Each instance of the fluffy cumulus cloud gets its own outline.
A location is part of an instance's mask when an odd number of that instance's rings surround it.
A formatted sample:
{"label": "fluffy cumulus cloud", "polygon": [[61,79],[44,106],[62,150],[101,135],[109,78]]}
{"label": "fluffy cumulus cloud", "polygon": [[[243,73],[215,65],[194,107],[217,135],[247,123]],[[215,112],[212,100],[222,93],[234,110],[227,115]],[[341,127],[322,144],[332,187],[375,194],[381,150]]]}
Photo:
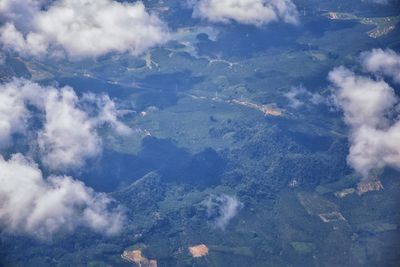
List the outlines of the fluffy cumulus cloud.
{"label": "fluffy cumulus cloud", "polygon": [[212,22],[218,22],[227,23],[231,21],[235,21],[242,24],[248,24],[260,26],[275,21],[282,20],[287,23],[298,24],[298,12],[294,3],[290,0],[197,0],[191,2],[194,9],[193,16],[208,20]]}
{"label": "fluffy cumulus cloud", "polygon": [[167,27],[156,15],[148,12],[142,2],[128,3],[122,3],[111,0],[57,0],[53,1],[37,0],[3,0],[0,5],[0,17],[5,21],[0,30],[0,41],[5,47],[24,55],[59,55],[62,50],[72,57],[94,57],[111,52],[128,52],[137,55],[154,46],[164,43],[168,39]]}
{"label": "fluffy cumulus cloud", "polygon": [[[51,87],[44,87],[23,79],[14,79],[13,81],[0,86],[0,104],[0,143],[3,147],[11,143],[13,133],[26,134],[28,130],[26,126],[32,117],[36,116],[42,120],[43,127],[39,131],[37,135],[37,143],[41,161],[50,169],[64,171],[70,169],[82,167],[87,159],[92,158],[100,154],[102,150],[102,141],[96,132],[97,128],[106,124],[121,134],[129,134],[131,129],[118,120],[119,114],[114,102],[107,96],[85,95],[80,99],[72,88],[68,87],[59,88]],[[36,108],[37,112],[31,112],[32,107]]]}
{"label": "fluffy cumulus cloud", "polygon": [[35,13],[37,13],[46,2],[51,0],[2,0],[0,3],[0,20],[7,20],[11,21],[21,28],[26,29],[25,27],[28,21],[31,21]]}
{"label": "fluffy cumulus cloud", "polygon": [[114,234],[121,230],[124,219],[124,215],[120,207],[111,208],[112,200],[104,194],[96,193],[90,188],[86,187],[83,183],[66,176],[52,176],[45,179],[35,163],[30,159],[20,154],[15,154],[7,161],[0,155],[0,227],[11,233],[27,233],[36,236],[45,238],[54,233],[61,230],[73,231],[77,226],[86,226],[96,231],[108,234]]}
{"label": "fluffy cumulus cloud", "polygon": [[25,104],[18,91],[15,87],[3,87],[0,91],[0,147],[3,147],[10,143],[11,135],[18,132],[23,132],[25,128],[26,122],[25,122],[29,113],[25,106]]}
{"label": "fluffy cumulus cloud", "polygon": [[78,108],[78,98],[72,88],[67,87],[60,90],[52,89],[48,91],[44,105],[45,115],[44,129],[39,133],[38,142],[39,148],[42,155],[42,160],[44,164],[52,169],[64,170],[73,167],[80,167],[84,164],[85,159],[94,157],[100,154],[101,150],[101,140],[95,132],[95,125],[86,112]]}
{"label": "fluffy cumulus cloud", "polygon": [[225,229],[228,224],[237,214],[243,206],[243,205],[235,196],[231,196],[224,194],[216,196],[211,196],[206,200],[205,205],[207,209],[208,216],[214,218],[214,222],[216,227],[221,229]]}
{"label": "fluffy cumulus cloud", "polygon": [[329,78],[335,88],[334,92],[335,102],[337,106],[343,110],[345,123],[349,125],[350,129],[350,151],[348,157],[349,164],[360,174],[365,178],[368,178],[386,166],[400,168],[400,121],[398,117],[398,110],[399,100],[395,93],[393,88],[381,79],[377,79],[367,76],[361,76],[343,67],[339,67],[330,72]]}
{"label": "fluffy cumulus cloud", "polygon": [[361,57],[363,66],[366,71],[373,73],[377,75],[386,76],[391,77],[396,83],[400,83],[400,55],[394,51],[389,49],[385,50],[379,49],[372,49],[374,50],[362,53]]}
{"label": "fluffy cumulus cloud", "polygon": [[[95,129],[106,124],[121,134],[129,134],[132,130],[118,119],[119,113],[115,103],[106,95],[97,96],[90,94],[85,95],[79,98],[73,89],[69,87],[57,88],[49,86],[45,87],[23,79],[14,79],[13,81],[0,85],[0,145],[2,149],[13,143],[13,135],[18,133],[27,137],[29,143],[37,143],[38,155],[44,165],[51,170],[64,171],[68,169],[81,167],[87,159],[98,155],[102,149],[102,141]],[[125,218],[120,207],[110,207],[115,206],[110,198],[103,194],[96,193],[82,183],[67,176],[52,176],[45,178],[33,160],[20,154],[14,154],[8,160],[0,156],[0,227],[11,233],[26,233],[41,237],[46,237],[61,230],[71,231],[76,227],[85,226],[97,231],[108,234],[118,233]],[[34,140],[29,139],[34,136]]]}

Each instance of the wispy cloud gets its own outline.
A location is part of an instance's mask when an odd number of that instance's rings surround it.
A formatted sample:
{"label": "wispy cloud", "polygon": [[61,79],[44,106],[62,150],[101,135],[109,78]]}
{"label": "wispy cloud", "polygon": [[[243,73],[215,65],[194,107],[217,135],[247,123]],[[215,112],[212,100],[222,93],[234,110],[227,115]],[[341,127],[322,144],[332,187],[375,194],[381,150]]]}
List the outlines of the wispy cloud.
{"label": "wispy cloud", "polygon": [[391,1],[389,0],[365,0],[366,2],[370,2],[380,4],[387,4]]}
{"label": "wispy cloud", "polygon": [[216,227],[221,229],[225,229],[228,224],[237,214],[244,205],[238,200],[236,196],[231,196],[224,194],[222,194],[217,196],[213,195],[208,198],[205,202],[205,205],[207,209],[208,216],[214,218],[214,222]]}
{"label": "wispy cloud", "polygon": [[285,93],[284,95],[289,101],[289,105],[293,108],[299,108],[306,104],[310,103],[316,105],[326,102],[326,100],[320,94],[316,93],[312,93],[304,88],[303,86],[298,86],[300,87],[292,87],[289,92]]}

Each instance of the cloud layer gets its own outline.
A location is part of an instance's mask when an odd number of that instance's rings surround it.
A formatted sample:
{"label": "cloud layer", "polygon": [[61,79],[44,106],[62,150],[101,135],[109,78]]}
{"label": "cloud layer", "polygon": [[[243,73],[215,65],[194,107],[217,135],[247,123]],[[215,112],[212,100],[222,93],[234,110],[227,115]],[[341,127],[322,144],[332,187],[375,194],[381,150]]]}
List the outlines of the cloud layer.
{"label": "cloud layer", "polygon": [[[50,169],[64,171],[70,169],[82,167],[87,159],[95,157],[102,152],[102,141],[95,130],[99,127],[106,124],[121,134],[129,134],[132,130],[118,120],[118,111],[113,101],[107,96],[84,95],[80,100],[74,90],[70,87],[57,88],[53,87],[44,87],[23,79],[14,79],[13,81],[0,86],[0,144],[3,148],[12,142],[12,135],[16,133],[27,134],[29,124],[35,116],[43,125],[37,135],[37,144],[42,163]],[[36,112],[30,111],[34,107]]]}
{"label": "cloud layer", "polygon": [[82,183],[66,176],[52,176],[47,179],[44,178],[37,165],[33,163],[31,159],[25,157],[20,154],[15,154],[7,161],[0,155],[0,225],[9,232],[26,233],[42,238],[46,238],[57,231],[64,230],[72,231],[79,226],[86,226],[96,231],[108,234],[114,234],[121,230],[124,219],[123,212],[118,207],[111,210],[110,207],[112,200],[103,194],[96,193]]}
{"label": "cloud layer", "polygon": [[282,20],[287,23],[298,24],[298,12],[295,6],[291,0],[199,0],[197,1],[191,1],[194,9],[193,16],[199,18],[206,19],[212,22],[217,22],[228,23],[232,21],[243,24],[249,24],[259,26],[275,21]]}
{"label": "cloud layer", "polygon": [[[167,26],[154,14],[147,12],[142,2],[128,3],[122,3],[111,0],[58,0],[54,1],[36,0],[23,1],[19,0],[6,0],[0,4],[0,15],[6,23],[0,29],[0,41],[5,48],[11,49],[23,55],[32,55],[37,56],[49,54],[57,55],[64,51],[71,57],[94,57],[111,52],[129,52],[135,55],[140,54],[152,47],[163,43],[168,39]],[[46,5],[45,9],[41,8]]]}
{"label": "cloud layer", "polygon": [[[358,75],[351,71],[343,67],[339,67],[330,72],[329,79],[332,83],[335,89],[334,94],[336,105],[343,110],[345,123],[350,126],[350,151],[348,157],[349,164],[360,174],[365,178],[368,178],[386,166],[400,168],[400,121],[398,115],[399,99],[396,95],[394,89],[382,79],[375,79],[371,77]],[[373,72],[382,70],[391,76],[396,65],[389,61],[379,62],[379,67],[377,68],[374,60],[368,60],[377,55],[382,56],[381,51],[375,50],[367,54],[363,54],[364,60],[364,68]]]}

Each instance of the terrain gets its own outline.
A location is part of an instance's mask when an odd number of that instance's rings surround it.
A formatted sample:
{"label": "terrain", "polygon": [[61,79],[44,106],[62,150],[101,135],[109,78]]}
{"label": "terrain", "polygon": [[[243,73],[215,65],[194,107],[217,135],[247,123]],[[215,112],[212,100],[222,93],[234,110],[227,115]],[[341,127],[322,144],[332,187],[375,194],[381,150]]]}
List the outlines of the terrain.
{"label": "terrain", "polygon": [[[126,111],[122,119],[135,132],[127,136],[119,136],[105,126],[98,131],[104,140],[104,154],[73,175],[97,191],[104,192],[123,205],[127,216],[127,222],[119,235],[107,236],[92,232],[82,227],[73,232],[61,232],[45,241],[22,235],[11,235],[3,231],[0,236],[0,266],[147,266],[397,266],[400,262],[400,211],[400,182],[398,169],[384,168],[373,181],[363,181],[347,163],[349,146],[348,131],[340,112],[332,106],[331,90],[327,77],[330,70],[341,65],[362,71],[358,64],[360,53],[380,46],[400,51],[399,10],[396,5],[386,6],[357,1],[299,1],[295,1],[302,21],[296,26],[279,23],[258,27],[234,23],[210,25],[205,22],[191,19],[190,12],[177,1],[145,1],[146,6],[157,11],[169,22],[173,31],[173,39],[163,46],[154,48],[139,57],[127,53],[106,55],[98,58],[75,61],[52,59],[24,58],[10,52],[5,53],[5,63],[0,66],[1,81],[8,81],[12,76],[25,77],[44,85],[71,86],[81,95],[87,92],[106,93],[117,102],[120,109]],[[218,224],[221,203],[229,203],[237,200],[236,214],[225,223]],[[4,153],[10,153],[18,144]]]}

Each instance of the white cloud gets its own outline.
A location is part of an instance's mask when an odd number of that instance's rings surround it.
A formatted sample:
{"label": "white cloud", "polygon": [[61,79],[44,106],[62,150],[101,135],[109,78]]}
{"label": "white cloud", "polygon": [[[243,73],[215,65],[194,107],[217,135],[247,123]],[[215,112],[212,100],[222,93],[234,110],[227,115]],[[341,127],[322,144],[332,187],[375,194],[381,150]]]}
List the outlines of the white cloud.
{"label": "white cloud", "polygon": [[48,43],[46,41],[42,36],[35,33],[30,34],[24,37],[22,33],[15,28],[14,24],[7,23],[2,27],[0,29],[0,41],[6,49],[10,49],[22,55],[42,55],[46,53],[48,47]]}
{"label": "white cloud", "polygon": [[42,96],[43,88],[37,84],[29,82],[23,79],[14,79],[13,81],[5,84],[0,84],[0,148],[7,147],[11,142],[11,138],[13,134],[18,133],[24,134],[29,120],[31,116],[30,112],[27,108],[27,103],[30,102],[36,106],[40,106],[43,101]]}
{"label": "white cloud", "polygon": [[367,178],[386,166],[400,168],[400,122],[398,116],[397,108],[399,100],[394,91],[387,83],[382,80],[375,80],[369,77],[357,75],[346,68],[340,67],[330,72],[329,77],[335,88],[334,94],[336,105],[343,110],[345,122],[350,126],[350,151],[348,157],[349,164],[359,173],[365,178]]}
{"label": "white cloud", "polygon": [[40,7],[51,0],[0,0],[0,21],[11,21],[17,25],[17,27],[21,27],[22,29],[26,29],[27,23],[30,23],[36,12],[40,11]]}
{"label": "white cloud", "polygon": [[294,3],[290,0],[200,0],[190,1],[194,9],[193,16],[208,20],[212,22],[217,22],[228,23],[232,21],[235,21],[242,24],[250,24],[260,26],[275,21],[282,20],[287,23],[298,24],[298,12]]}
{"label": "white cloud", "polygon": [[384,50],[380,49],[374,49],[371,51],[362,53],[361,56],[363,68],[367,71],[379,75],[383,75],[391,77],[396,83],[400,83],[400,55],[394,51],[389,49]]}
{"label": "white cloud", "polygon": [[0,89],[0,147],[5,147],[10,143],[11,135],[18,132],[23,132],[25,129],[26,121],[29,113],[25,106],[23,99],[21,99],[19,92],[14,88],[7,87],[1,86]]}
{"label": "white cloud", "polygon": [[389,2],[389,0],[365,0],[366,2],[370,2],[380,4],[388,4]]}
{"label": "white cloud", "polygon": [[[87,159],[98,155],[102,149],[102,141],[96,132],[96,128],[102,125],[107,124],[121,134],[127,134],[131,132],[129,128],[118,120],[118,111],[114,102],[107,95],[98,96],[90,95],[79,98],[71,87],[58,88],[52,87],[44,87],[24,79],[15,79],[8,83],[0,85],[0,146],[4,147],[11,144],[13,133],[20,133],[29,136],[35,136],[35,132],[31,132],[29,123],[36,124],[40,120],[44,127],[37,133],[37,140],[28,140],[27,142],[37,142],[39,150],[39,155],[43,163],[52,170],[62,170],[81,167]],[[41,237],[45,237],[62,229],[71,230],[78,226],[86,226],[96,231],[111,234],[120,231],[123,219],[123,215],[119,209],[112,211],[108,208],[112,201],[106,195],[96,193],[82,183],[65,176],[51,176],[45,179],[35,163],[20,154],[15,154],[7,161],[0,155],[0,225],[10,232],[24,232]]]}
{"label": "white cloud", "polygon": [[234,197],[224,194],[217,196],[211,196],[206,200],[205,204],[207,208],[207,212],[209,216],[215,217],[216,215],[215,222],[215,226],[221,229],[225,229],[228,224],[237,214],[244,205],[234,196]]}
{"label": "white cloud", "polygon": [[50,176],[46,181],[37,166],[28,158],[26,158],[20,154],[15,154],[7,161],[0,155],[0,223],[8,232],[15,233],[27,233],[39,237],[45,238],[54,233],[61,230],[67,230],[71,231],[80,226],[86,226],[96,231],[108,234],[114,234],[120,231],[124,220],[124,216],[119,207],[110,210],[111,199],[104,194],[96,193],[90,188],[86,187],[83,183],[66,176]]}
{"label": "white cloud", "polygon": [[[82,167],[88,159],[98,156],[102,151],[102,141],[95,130],[99,127],[106,124],[121,134],[131,134],[131,129],[119,121],[117,109],[114,102],[107,96],[86,95],[80,99],[71,87],[65,87],[60,89],[53,87],[44,87],[23,79],[14,79],[13,81],[0,86],[0,145],[5,146],[11,142],[12,134],[17,133],[26,134],[26,126],[30,118],[36,116],[40,119],[44,118],[42,122],[44,127],[38,133],[37,142],[42,162],[52,170],[65,170]],[[38,112],[31,112],[27,109],[28,105],[34,106]],[[44,116],[37,116],[40,112]]]}
{"label": "white cloud", "polygon": [[46,117],[43,130],[39,133],[38,140],[39,149],[42,155],[42,160],[44,164],[54,170],[65,170],[69,168],[78,168],[84,165],[86,159],[95,157],[101,153],[102,149],[102,141],[95,131],[95,124],[86,113],[78,107],[79,100],[72,88],[66,87],[59,90],[55,89],[48,90],[46,99],[44,104]]}
{"label": "white cloud", "polygon": [[2,51],[0,51],[0,66],[5,64],[6,62],[6,56],[4,52]]}
{"label": "white cloud", "polygon": [[[111,0],[56,0],[47,4],[45,9],[39,9],[48,1],[30,0],[24,5],[21,0],[6,0],[0,7],[0,14],[7,23],[0,30],[0,40],[4,47],[25,55],[39,56],[47,54],[56,55],[61,51],[65,51],[72,58],[89,57],[94,57],[111,52],[129,52],[135,55],[141,54],[150,48],[164,43],[168,39],[167,26],[154,14],[147,12],[142,2],[128,3],[122,3]],[[24,19],[17,16],[19,12],[26,14]]]}
{"label": "white cloud", "polygon": [[308,91],[304,88],[304,87],[301,86],[297,87],[292,87],[290,91],[284,94],[284,96],[288,99],[290,103],[288,104],[293,108],[299,108],[303,106],[304,104],[309,103],[316,105],[326,102],[325,100],[320,94],[316,93],[312,93]]}
{"label": "white cloud", "polygon": [[132,133],[132,129],[120,121],[119,121],[118,117],[124,112],[120,112],[117,108],[115,102],[110,99],[108,95],[100,95],[100,96],[91,93],[87,94],[84,94],[82,100],[90,104],[95,104],[95,112],[97,111],[95,123],[99,125],[103,124],[107,124],[116,130],[116,132],[122,135],[127,135]]}
{"label": "white cloud", "polygon": [[329,77],[330,81],[337,87],[336,96],[337,103],[344,109],[345,120],[349,125],[353,125],[357,127],[365,125],[373,127],[382,127],[386,125],[388,121],[383,118],[387,112],[396,102],[396,98],[393,89],[386,83],[382,80],[374,80],[371,78],[363,76],[359,76],[344,67],[340,67],[330,72]]}

